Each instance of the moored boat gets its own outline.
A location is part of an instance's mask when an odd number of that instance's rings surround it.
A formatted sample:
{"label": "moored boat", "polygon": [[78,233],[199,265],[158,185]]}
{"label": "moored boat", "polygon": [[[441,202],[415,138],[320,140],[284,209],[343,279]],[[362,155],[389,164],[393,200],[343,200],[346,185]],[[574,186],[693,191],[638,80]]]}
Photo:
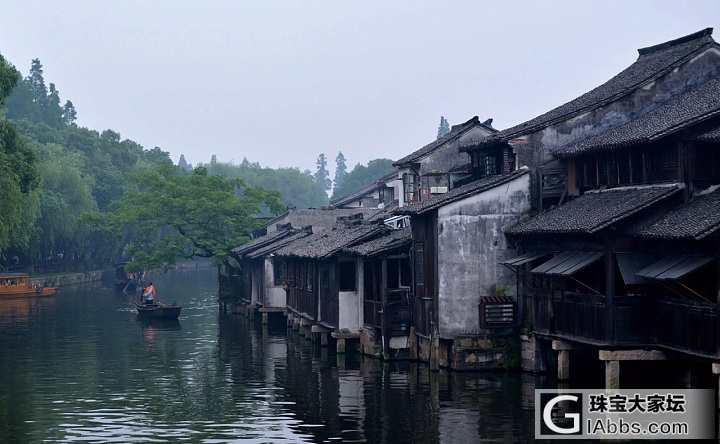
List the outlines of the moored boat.
{"label": "moored boat", "polygon": [[127,273],[123,267],[127,264],[123,262],[123,263],[116,264],[116,274],[114,284],[116,290],[126,292],[133,292],[141,287],[140,276],[142,273],[133,274],[135,273]]}
{"label": "moored boat", "polygon": [[160,319],[178,319],[182,307],[178,305],[171,305],[158,300],[155,300],[154,304],[148,305],[135,301],[134,304],[137,311],[140,317]]}
{"label": "moored boat", "polygon": [[0,298],[42,297],[55,295],[58,287],[44,287],[29,283],[29,275],[22,273],[0,273]]}

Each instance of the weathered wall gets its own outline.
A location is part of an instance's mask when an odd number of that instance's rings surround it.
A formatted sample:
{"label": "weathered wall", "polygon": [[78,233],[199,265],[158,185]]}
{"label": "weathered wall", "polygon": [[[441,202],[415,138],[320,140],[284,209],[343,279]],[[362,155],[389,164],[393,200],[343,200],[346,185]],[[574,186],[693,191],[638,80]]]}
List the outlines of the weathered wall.
{"label": "weathered wall", "polygon": [[285,308],[286,304],[286,290],[281,286],[274,286],[274,272],[272,259],[266,258],[264,261],[265,276],[263,282],[265,286],[265,308]]}
{"label": "weathered wall", "polygon": [[480,127],[476,127],[464,134],[458,139],[450,143],[447,143],[420,161],[421,166],[418,173],[423,176],[433,171],[447,172],[456,167],[470,163],[470,156],[465,152],[460,152],[458,148],[468,140],[476,140],[492,133]]}
{"label": "weathered wall", "polygon": [[43,287],[59,287],[99,281],[103,278],[103,273],[107,273],[111,281],[114,278],[115,270],[96,270],[79,273],[60,274],[51,276],[41,277],[30,277],[28,281],[32,284]]}
{"label": "weathered wall", "polygon": [[532,167],[545,164],[552,161],[552,154],[558,147],[579,141],[605,131],[609,128],[626,123],[635,115],[642,115],[664,103],[673,96],[678,94],[698,83],[703,82],[720,72],[720,51],[711,49],[653,82],[614,102],[563,121],[518,138],[522,142],[513,146],[518,155],[519,166],[528,166]]}
{"label": "weathered wall", "polygon": [[515,274],[498,263],[517,255],[517,250],[508,246],[502,230],[515,224],[519,218],[530,212],[530,201],[529,174],[525,174],[509,183],[439,208],[438,213],[438,313],[439,321],[438,330],[441,338],[452,339],[458,335],[479,334],[479,315],[478,308],[480,296],[494,295],[497,285],[510,287],[509,295],[514,295],[516,278]]}

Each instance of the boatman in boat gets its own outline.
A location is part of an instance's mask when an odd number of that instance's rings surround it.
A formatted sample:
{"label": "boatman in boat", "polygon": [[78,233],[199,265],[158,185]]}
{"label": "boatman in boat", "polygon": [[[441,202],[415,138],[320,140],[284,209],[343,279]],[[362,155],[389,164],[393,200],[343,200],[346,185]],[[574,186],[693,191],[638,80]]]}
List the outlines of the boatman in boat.
{"label": "boatman in boat", "polygon": [[146,303],[146,305],[154,305],[155,291],[155,289],[152,282],[149,282],[148,286],[145,291],[143,295],[145,299]]}

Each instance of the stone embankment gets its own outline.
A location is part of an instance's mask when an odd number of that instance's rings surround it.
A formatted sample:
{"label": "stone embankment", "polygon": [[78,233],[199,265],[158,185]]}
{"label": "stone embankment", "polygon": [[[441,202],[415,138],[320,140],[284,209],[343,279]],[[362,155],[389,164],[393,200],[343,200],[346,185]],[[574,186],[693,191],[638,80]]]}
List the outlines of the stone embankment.
{"label": "stone embankment", "polygon": [[[38,286],[47,287],[61,287],[88,283],[102,281],[110,283],[114,282],[116,269],[108,269],[106,270],[94,270],[90,271],[61,274],[56,274],[48,276],[30,276],[30,283]],[[174,268],[183,269],[199,269],[213,267],[211,260],[197,260],[195,261],[189,261],[177,264]]]}
{"label": "stone embankment", "polygon": [[94,270],[89,271],[72,273],[36,277],[30,276],[30,283],[38,286],[47,287],[61,287],[99,281],[103,280],[103,273],[111,273],[110,280],[114,274],[114,270]]}

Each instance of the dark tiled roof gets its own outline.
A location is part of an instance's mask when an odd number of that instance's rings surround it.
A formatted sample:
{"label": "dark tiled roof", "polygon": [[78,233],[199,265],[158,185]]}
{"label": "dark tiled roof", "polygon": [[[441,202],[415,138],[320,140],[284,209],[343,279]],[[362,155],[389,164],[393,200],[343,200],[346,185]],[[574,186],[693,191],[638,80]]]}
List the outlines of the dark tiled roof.
{"label": "dark tiled roof", "polygon": [[492,188],[509,182],[529,172],[530,171],[524,168],[505,175],[491,176],[462,186],[454,189],[447,193],[442,194],[437,197],[426,200],[410,205],[398,208],[394,213],[398,214],[417,215],[467,197],[474,195]]}
{"label": "dark tiled roof", "polygon": [[397,177],[397,171],[394,171],[378,179],[372,183],[346,196],[330,201],[330,205],[338,207],[357,199],[363,196],[376,190],[386,182]]}
{"label": "dark tiled roof", "polygon": [[296,230],[289,226],[270,233],[255,239],[231,250],[233,253],[239,256],[255,249],[273,242],[278,239],[280,239],[292,235]]}
{"label": "dark tiled roof", "polygon": [[352,247],[346,248],[343,251],[347,253],[360,255],[366,257],[371,257],[400,247],[412,245],[412,232],[410,227],[405,228],[391,231],[383,236],[370,241],[359,244]]}
{"label": "dark tiled roof", "polygon": [[577,198],[565,204],[538,215],[507,230],[507,234],[516,235],[561,234],[579,233],[592,234],[636,213],[680,191],[685,186],[681,184],[614,188],[605,190],[588,192]]}
{"label": "dark tiled roof", "polygon": [[498,131],[490,126],[489,126],[479,122],[479,118],[476,116],[462,124],[453,126],[452,130],[447,134],[440,138],[426,145],[420,149],[396,161],[393,165],[398,166],[412,163],[417,161],[448,143],[452,142],[458,139],[469,130],[476,127],[480,127],[492,133],[496,133]]}
{"label": "dark tiled roof", "polygon": [[388,218],[393,216],[394,211],[399,207],[398,201],[397,200],[385,205],[383,209],[378,210],[378,211],[367,218],[368,221],[384,220]]}
{"label": "dark tiled roof", "polygon": [[256,230],[256,232],[265,229],[282,220],[289,215],[289,211],[286,211],[286,212],[282,214],[275,217],[275,218],[271,219],[264,224]]}
{"label": "dark tiled roof", "polygon": [[702,194],[687,202],[670,212],[664,217],[646,229],[639,232],[637,236],[651,238],[674,239],[694,239],[699,240],[711,234],[720,230],[720,186],[712,189],[708,193]]}
{"label": "dark tiled roof", "polygon": [[320,259],[328,257],[343,249],[372,238],[388,231],[390,231],[390,227],[375,223],[370,224],[365,222],[355,223],[346,223],[340,222],[334,226],[332,230],[327,230],[307,237],[294,242],[275,252],[276,255],[281,256],[315,259]]}
{"label": "dark tiled roof", "polygon": [[693,140],[708,143],[720,143],[720,119],[715,119],[717,126],[711,129],[708,129],[694,133],[685,138],[687,140]]}
{"label": "dark tiled roof", "polygon": [[455,166],[449,170],[448,169],[448,173],[453,174],[466,173],[470,172],[471,168],[471,163],[465,163],[467,164]]}
{"label": "dark tiled roof", "polygon": [[675,40],[651,47],[640,49],[638,59],[634,63],[605,83],[569,102],[535,118],[490,136],[477,144],[461,148],[464,151],[486,147],[490,145],[508,141],[521,135],[529,133],[604,105],[620,98],[657,79],[690,60],[695,56],[711,47],[720,47],[711,37],[712,27]]}
{"label": "dark tiled roof", "polygon": [[618,148],[633,145],[651,142],[700,122],[720,116],[720,76],[716,76],[684,93],[674,97],[666,103],[633,120],[576,143],[559,148],[554,154],[558,157],[573,157],[589,153]]}
{"label": "dark tiled roof", "polygon": [[310,236],[313,233],[309,226],[307,229],[301,230],[294,230],[295,232],[289,236],[278,239],[275,241],[264,246],[247,253],[247,257],[254,259],[273,253],[291,243]]}

